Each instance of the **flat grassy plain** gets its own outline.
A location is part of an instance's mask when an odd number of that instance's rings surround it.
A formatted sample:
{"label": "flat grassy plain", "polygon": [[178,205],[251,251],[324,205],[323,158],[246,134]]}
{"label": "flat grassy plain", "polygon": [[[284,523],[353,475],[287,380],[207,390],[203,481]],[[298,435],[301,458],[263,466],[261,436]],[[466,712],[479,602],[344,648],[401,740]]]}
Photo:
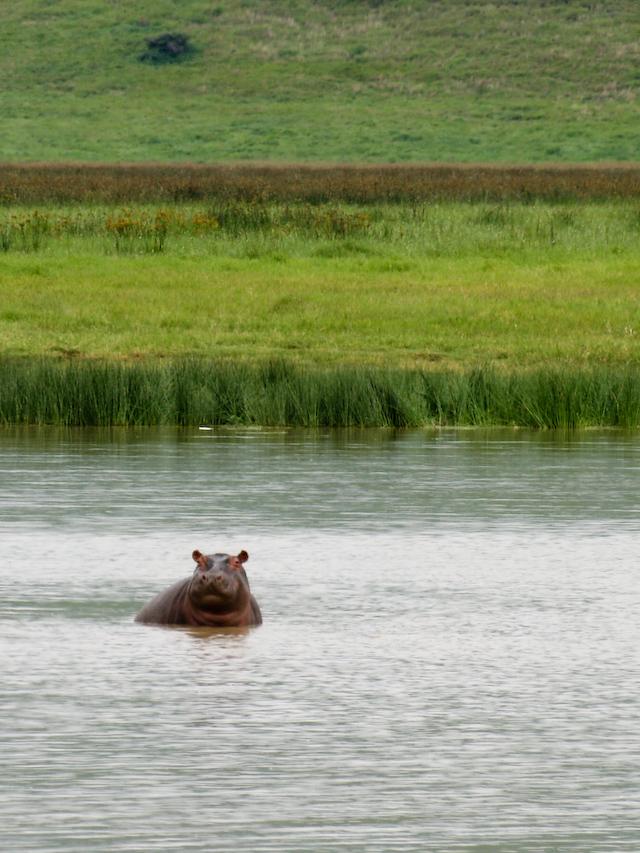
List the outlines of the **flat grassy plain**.
{"label": "flat grassy plain", "polygon": [[5,208],[0,215],[0,289],[0,334],[4,356],[132,360],[194,357],[252,362],[283,359],[302,365],[470,370],[484,365],[502,371],[547,368],[633,367],[640,362],[640,209],[635,202],[576,204],[473,204],[454,202],[429,204],[319,205],[229,201],[206,205]]}
{"label": "flat grassy plain", "polygon": [[[626,161],[637,159],[640,20],[636,0],[492,0],[240,0],[138,0],[130,4],[97,0],[17,0],[0,4],[0,26],[7,49],[0,53],[2,135],[0,159],[11,161],[222,162],[249,160],[355,162],[559,162]],[[160,64],[141,61],[149,39],[168,32],[184,33],[195,49],[182,62]]]}

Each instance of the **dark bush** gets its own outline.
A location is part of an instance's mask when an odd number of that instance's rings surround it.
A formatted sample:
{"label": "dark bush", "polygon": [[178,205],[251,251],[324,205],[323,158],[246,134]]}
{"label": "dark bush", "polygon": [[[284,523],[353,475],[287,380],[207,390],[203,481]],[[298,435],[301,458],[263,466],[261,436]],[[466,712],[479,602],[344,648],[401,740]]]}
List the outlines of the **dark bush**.
{"label": "dark bush", "polygon": [[188,36],[180,33],[163,33],[165,34],[147,40],[147,51],[140,55],[140,61],[150,62],[154,64],[161,64],[179,61],[185,58],[193,52],[193,48],[189,41]]}

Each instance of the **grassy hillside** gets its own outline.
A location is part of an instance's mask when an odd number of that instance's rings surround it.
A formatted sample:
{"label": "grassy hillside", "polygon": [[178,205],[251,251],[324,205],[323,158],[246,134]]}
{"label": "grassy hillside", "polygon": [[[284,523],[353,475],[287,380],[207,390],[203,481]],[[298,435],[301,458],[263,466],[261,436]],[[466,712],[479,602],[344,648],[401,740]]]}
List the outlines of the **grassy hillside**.
{"label": "grassy hillside", "polygon": [[[227,161],[231,160],[576,162],[637,159],[640,118],[636,99],[640,82],[640,17],[637,0],[432,0],[138,0],[134,2],[94,0],[15,0],[0,4],[0,24],[5,48],[0,54],[1,159],[7,161]],[[161,64],[140,61],[148,40],[168,31],[186,34],[195,50],[181,62]]]}

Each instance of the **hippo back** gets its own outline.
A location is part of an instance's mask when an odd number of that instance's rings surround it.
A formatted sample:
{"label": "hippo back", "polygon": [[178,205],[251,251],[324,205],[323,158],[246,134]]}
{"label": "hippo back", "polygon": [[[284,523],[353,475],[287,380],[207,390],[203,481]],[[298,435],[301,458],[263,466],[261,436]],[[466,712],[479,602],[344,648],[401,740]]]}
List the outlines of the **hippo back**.
{"label": "hippo back", "polygon": [[142,608],[135,618],[136,622],[147,624],[182,625],[188,624],[185,611],[185,602],[187,598],[191,578],[186,578],[175,583],[171,586],[158,594]]}

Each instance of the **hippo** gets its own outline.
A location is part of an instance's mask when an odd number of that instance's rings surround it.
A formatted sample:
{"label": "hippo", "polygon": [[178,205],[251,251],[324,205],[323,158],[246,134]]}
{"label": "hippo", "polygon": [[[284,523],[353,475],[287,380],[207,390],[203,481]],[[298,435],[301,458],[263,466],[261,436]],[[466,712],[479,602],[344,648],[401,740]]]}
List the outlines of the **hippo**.
{"label": "hippo", "polygon": [[192,552],[196,567],[191,577],[179,581],[160,593],[147,603],[137,615],[134,621],[146,624],[215,627],[238,627],[259,625],[263,622],[260,608],[251,593],[247,576],[243,566],[248,559],[248,553],[243,550],[236,556],[223,553],[204,555],[198,550]]}

